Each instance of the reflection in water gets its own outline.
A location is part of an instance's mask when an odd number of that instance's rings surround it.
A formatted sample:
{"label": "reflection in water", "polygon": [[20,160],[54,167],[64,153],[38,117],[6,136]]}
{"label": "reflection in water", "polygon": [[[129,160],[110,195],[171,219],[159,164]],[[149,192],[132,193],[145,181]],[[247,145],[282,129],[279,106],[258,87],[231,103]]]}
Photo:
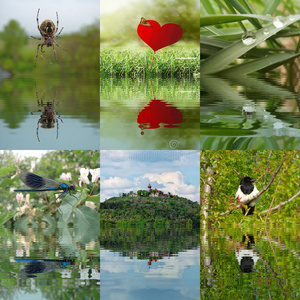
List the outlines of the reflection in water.
{"label": "reflection in water", "polygon": [[243,235],[242,243],[240,243],[240,248],[239,246],[236,250],[236,257],[237,259],[242,273],[249,273],[257,271],[253,268],[257,262],[259,258],[259,253],[255,246],[254,236],[252,234],[246,235],[247,234]]}
{"label": "reflection in water", "polygon": [[34,220],[30,225],[23,221],[17,220],[10,225],[14,228],[3,227],[1,232],[0,249],[0,277],[10,284],[1,284],[0,299],[20,299],[26,295],[26,299],[74,299],[74,295],[79,299],[99,299],[100,289],[100,281],[99,232],[90,227],[83,229],[82,225],[75,230],[69,227],[60,225],[60,227],[55,222],[49,225],[51,219],[48,215],[41,223],[45,223],[42,227],[30,226],[36,222]]}
{"label": "reflection in water", "polygon": [[160,123],[168,124],[162,127],[169,128],[174,128],[178,127],[177,124],[182,122],[182,115],[179,109],[164,101],[160,100],[153,99],[139,114],[137,120],[142,131],[141,132],[142,136],[144,134],[143,130],[148,129],[153,129],[160,128]]}
{"label": "reflection in water", "polygon": [[205,76],[201,78],[201,115],[200,120],[201,136],[200,140],[202,149],[212,150],[217,149],[231,150],[262,149],[299,149],[300,128],[299,124],[300,108],[300,100],[298,91],[296,86],[283,85],[269,78],[241,77],[230,77],[226,78],[209,76]]}
{"label": "reflection in water", "polygon": [[75,260],[73,259],[64,259],[60,260],[56,259],[57,260],[45,259],[15,259],[16,262],[28,262],[20,271],[20,278],[24,279],[36,277],[37,276],[33,274],[45,273],[53,271],[57,269],[65,269],[70,265],[75,265]]}
{"label": "reflection in water", "polygon": [[138,128],[141,128],[141,135],[145,135],[143,130],[148,129],[153,129],[160,128],[160,123],[168,124],[162,127],[169,128],[174,128],[178,127],[177,124],[182,122],[182,115],[179,109],[166,102],[162,100],[156,100],[152,84],[151,79],[149,79],[153,97],[153,100],[146,106],[144,108],[139,114],[136,121],[140,124]]}
{"label": "reflection in water", "polygon": [[[170,150],[183,150],[200,149],[199,135],[200,131],[199,123],[200,115],[200,97],[199,80],[194,79],[152,78],[153,89],[155,92],[155,97],[148,79],[136,80],[128,78],[103,78],[100,83],[101,107],[101,150],[107,150],[111,149],[120,150],[155,150],[159,149]],[[164,110],[161,114],[157,109],[152,113],[143,119],[143,114],[151,111],[152,107],[158,107]],[[147,143],[141,143],[141,131],[146,134],[142,139],[147,138]],[[153,118],[156,118],[157,129],[153,130]],[[163,125],[176,125],[169,128]]]}
{"label": "reflection in water", "polygon": [[[78,77],[51,77],[47,76],[39,78],[36,75],[35,78],[16,78],[14,77],[0,81],[0,121],[1,135],[5,136],[5,139],[0,140],[0,148],[3,150],[15,149],[30,150],[42,150],[47,149],[70,150],[76,149],[80,150],[93,149],[99,149],[100,145],[99,134],[100,130],[99,101],[99,81],[89,78],[89,80]],[[36,98],[35,82],[38,94]],[[54,97],[56,86],[57,90],[55,98]]]}
{"label": "reflection in water", "polygon": [[123,300],[142,299],[171,299],[175,300],[190,299],[199,299],[200,287],[200,260],[199,241],[200,235],[199,230],[187,229],[176,227],[168,228],[137,228],[132,227],[128,228],[101,228],[100,234],[101,252],[101,299],[118,299],[121,291]]}
{"label": "reflection in water", "polygon": [[55,110],[55,103],[57,91],[57,88],[55,91],[53,102],[48,101],[44,104],[43,100],[41,97],[41,101],[39,101],[37,89],[35,84],[35,87],[37,102],[38,107],[44,108],[30,113],[33,115],[34,113],[38,113],[42,112],[42,116],[41,114],[39,121],[38,119],[36,133],[38,141],[40,142],[38,130],[39,130],[39,124],[41,124],[41,128],[46,129],[50,129],[55,128],[55,122],[57,126],[57,130],[56,139],[58,138],[58,134],[59,126],[58,119],[62,122],[63,122],[60,116]]}

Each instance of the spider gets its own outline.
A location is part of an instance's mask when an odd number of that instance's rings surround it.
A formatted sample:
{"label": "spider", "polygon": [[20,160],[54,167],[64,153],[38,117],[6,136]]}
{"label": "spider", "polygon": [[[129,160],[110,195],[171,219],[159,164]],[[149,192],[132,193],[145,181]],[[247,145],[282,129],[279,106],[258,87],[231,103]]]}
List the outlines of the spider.
{"label": "spider", "polygon": [[57,33],[58,29],[59,22],[58,18],[58,14],[56,11],[57,21],[57,25],[56,29],[54,24],[51,20],[47,19],[42,22],[41,26],[39,26],[39,13],[40,9],[38,9],[37,16],[37,27],[41,34],[43,38],[38,38],[31,36],[33,38],[38,40],[42,40],[44,37],[44,42],[39,44],[38,43],[37,50],[35,64],[35,68],[36,66],[38,55],[40,45],[41,47],[41,52],[44,53],[43,48],[46,44],[47,47],[53,46],[54,55],[56,59],[57,63],[59,63],[54,46],[54,44],[56,45],[65,51],[67,51],[67,50],[63,48],[55,41],[54,36],[55,38],[59,36],[63,29],[63,27],[60,31],[56,36],[53,35]]}

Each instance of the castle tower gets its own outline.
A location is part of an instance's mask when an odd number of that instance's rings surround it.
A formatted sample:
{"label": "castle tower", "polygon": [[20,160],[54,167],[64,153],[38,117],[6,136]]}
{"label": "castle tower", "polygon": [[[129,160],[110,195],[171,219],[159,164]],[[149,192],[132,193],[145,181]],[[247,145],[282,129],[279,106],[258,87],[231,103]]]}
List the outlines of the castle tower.
{"label": "castle tower", "polygon": [[148,188],[148,192],[151,193],[151,184],[149,182]]}

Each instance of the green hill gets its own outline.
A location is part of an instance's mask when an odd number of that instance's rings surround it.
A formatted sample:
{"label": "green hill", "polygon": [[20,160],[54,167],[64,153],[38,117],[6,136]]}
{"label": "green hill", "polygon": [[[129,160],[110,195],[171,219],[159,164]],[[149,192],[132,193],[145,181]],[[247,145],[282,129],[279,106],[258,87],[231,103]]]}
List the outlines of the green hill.
{"label": "green hill", "polygon": [[136,196],[134,197],[125,196],[121,197],[113,197],[100,204],[100,218],[102,224],[112,223],[136,225],[140,224],[153,223],[164,225],[175,223],[187,227],[199,227],[200,223],[200,207],[199,203],[177,196],[171,198],[169,197],[146,197]]}

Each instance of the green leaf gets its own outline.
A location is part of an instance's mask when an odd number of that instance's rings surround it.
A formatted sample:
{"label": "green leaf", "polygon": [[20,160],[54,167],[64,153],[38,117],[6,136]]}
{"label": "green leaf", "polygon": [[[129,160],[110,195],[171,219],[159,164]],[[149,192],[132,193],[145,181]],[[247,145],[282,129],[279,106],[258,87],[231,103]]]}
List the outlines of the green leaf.
{"label": "green leaf", "polygon": [[18,168],[14,167],[3,167],[5,168],[0,168],[0,176],[6,175],[7,174],[11,172],[16,170]]}
{"label": "green leaf", "polygon": [[226,70],[219,73],[217,74],[221,75],[223,74],[227,76],[233,75],[235,76],[253,73],[254,72],[267,72],[281,65],[290,61],[292,61],[296,58],[300,56],[300,53],[294,54],[285,53],[281,53],[279,54],[271,55],[267,57],[265,57],[247,62],[227,69]]}
{"label": "green leaf", "polygon": [[16,211],[13,211],[9,212],[0,214],[0,224],[3,225],[6,223],[17,214],[19,213]]}
{"label": "green leaf", "polygon": [[[265,15],[261,15],[243,14],[228,14],[224,15],[213,15],[200,17],[200,27],[215,25],[240,21],[242,20],[261,19],[263,20],[272,22],[273,18]],[[261,27],[262,26],[258,27],[261,28]]]}
{"label": "green leaf", "polygon": [[[231,63],[258,45],[262,42],[266,40],[291,24],[300,20],[300,14],[291,16],[286,20],[285,24],[281,28],[277,28],[272,24],[271,24],[255,32],[256,36],[256,41],[251,45],[245,45],[241,39],[233,43],[227,47],[212,55],[201,63],[201,70],[202,74],[210,74],[218,72],[224,70],[227,66],[227,65]],[[263,33],[268,31],[268,34]]]}

